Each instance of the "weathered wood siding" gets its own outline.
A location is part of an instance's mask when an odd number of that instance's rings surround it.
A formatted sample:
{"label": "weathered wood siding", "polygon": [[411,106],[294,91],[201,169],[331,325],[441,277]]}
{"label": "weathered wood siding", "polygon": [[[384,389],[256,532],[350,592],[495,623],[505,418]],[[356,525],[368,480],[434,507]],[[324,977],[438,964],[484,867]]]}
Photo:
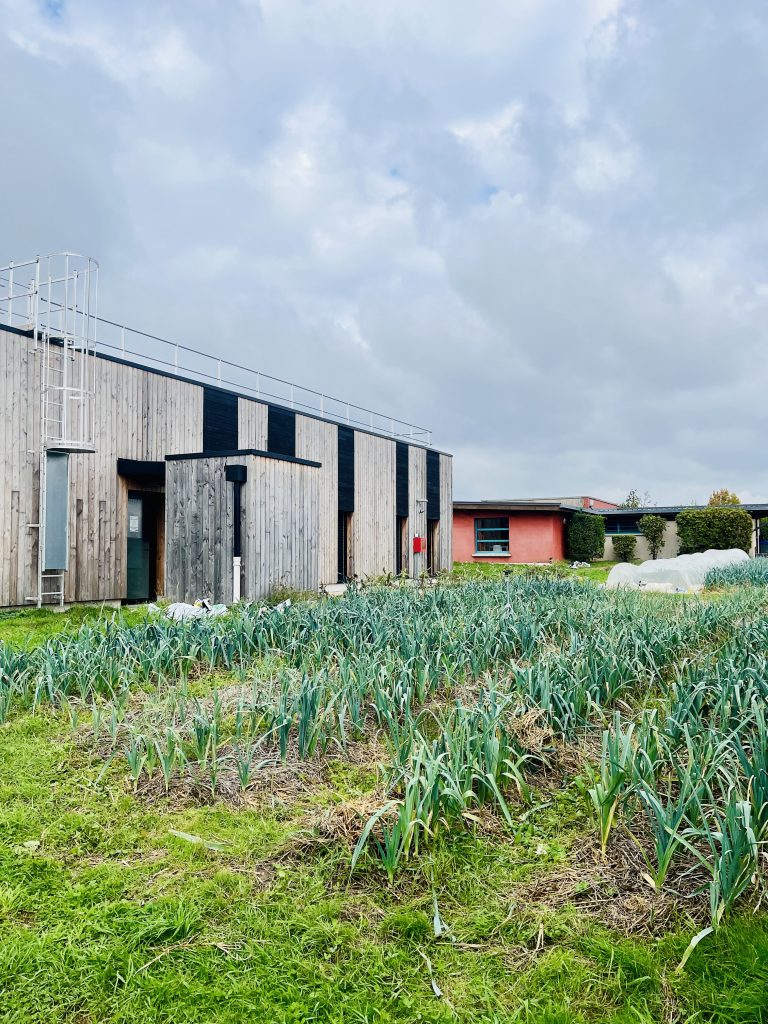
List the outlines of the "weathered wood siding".
{"label": "weathered wood siding", "polygon": [[267,450],[267,440],[268,408],[266,404],[239,397],[238,404],[238,448],[244,449],[251,448],[261,450]]}
{"label": "weathered wood siding", "polygon": [[[200,450],[202,439],[202,387],[103,359],[95,359],[95,453],[70,455],[69,530],[69,568],[65,576],[65,601],[118,600],[126,595],[126,582],[128,481],[117,475],[117,458],[159,462],[169,453]],[[0,330],[0,365],[2,396],[0,403],[0,606],[20,605],[36,595],[38,531],[30,525],[38,521],[39,479],[38,467],[41,357],[31,338]]]}
{"label": "weathered wood siding", "polygon": [[321,468],[317,470],[319,495],[318,571],[320,584],[336,583],[338,568],[338,432],[336,424],[297,414],[296,421],[296,457],[321,462]]}
{"label": "weathered wood siding", "polygon": [[202,446],[202,409],[203,391],[202,387],[133,367],[97,358],[95,365],[96,377],[95,417],[95,453],[75,454],[70,459],[69,569],[65,578],[65,601],[80,601],[112,599],[125,597],[127,577],[127,498],[131,482],[117,474],[117,458],[145,461],[162,461],[166,455],[200,450]]}
{"label": "weathered wood siding", "polygon": [[232,601],[233,488],[225,479],[225,466],[242,460],[213,457],[167,462],[166,470],[165,536],[166,540],[166,596],[173,601],[193,601],[198,598],[207,598],[219,601]]}
{"label": "weathered wood siding", "polygon": [[244,542],[247,546],[248,567],[245,576],[249,596],[255,599],[264,597],[277,588],[287,588],[312,591],[318,589],[319,471],[317,467],[272,458],[252,457],[248,471],[247,498],[247,539],[244,531]]}
{"label": "weathered wood siding", "polygon": [[36,570],[37,561],[38,531],[28,526],[38,520],[39,480],[37,466],[40,406],[38,400],[40,384],[39,359],[33,353],[33,341],[0,330],[0,367],[2,394],[0,405],[0,606],[24,604],[28,597],[36,593],[37,585]]}
{"label": "weathered wood siding", "polygon": [[166,595],[173,600],[192,600],[201,596],[224,602],[232,601],[232,561],[234,526],[234,486],[226,480],[226,466],[233,463],[247,466],[247,479],[242,492],[242,599],[261,599],[277,588],[316,590],[318,586],[318,527],[319,505],[318,468],[284,460],[248,455],[235,456],[169,460],[166,473],[166,539],[167,561]]}
{"label": "weathered wood siding", "polygon": [[417,533],[426,538],[427,532],[426,505],[422,502],[418,502],[417,499],[426,498],[426,450],[410,446],[409,451],[409,505],[408,528],[408,555],[411,576],[414,572],[413,542]]}
{"label": "weathered wood siding", "polygon": [[[68,602],[122,599],[127,593],[127,498],[133,482],[117,474],[117,459],[160,462],[168,455],[203,451],[203,386],[99,357],[95,361],[95,453],[70,456],[69,569],[65,576],[65,598]],[[260,466],[272,511],[259,514],[258,552],[263,565],[254,581],[255,593],[284,582],[303,586],[334,582],[337,576],[338,508],[338,425],[301,414],[296,415],[296,456],[321,463],[321,468],[306,467],[283,480],[275,466]],[[21,605],[36,594],[38,491],[40,357],[31,338],[0,330],[0,606]],[[355,490],[352,538],[354,572],[363,577],[395,570],[396,445],[391,439],[355,431]],[[411,563],[414,532],[426,533],[426,518],[415,498],[426,496],[426,452],[410,446],[408,456],[409,495],[407,559]],[[238,401],[239,448],[267,449],[267,405],[241,397]],[[451,458],[441,457],[440,567],[450,566]],[[276,522],[277,513],[290,516],[292,499],[316,504],[317,512],[302,512],[297,542],[288,550]],[[294,560],[294,553],[304,551],[308,560],[304,570]],[[205,571],[215,579],[217,569],[209,564]],[[155,489],[136,481],[135,490]],[[311,522],[311,536],[301,533]],[[158,588],[162,591],[162,572],[158,573]]]}
{"label": "weathered wood siding", "polygon": [[438,539],[438,569],[443,570],[450,570],[453,564],[452,555],[453,508],[452,469],[453,458],[449,455],[440,454],[440,521]]}
{"label": "weathered wood siding", "polygon": [[395,572],[396,443],[389,439],[357,431],[355,438],[355,505],[353,517],[354,573],[361,578]]}

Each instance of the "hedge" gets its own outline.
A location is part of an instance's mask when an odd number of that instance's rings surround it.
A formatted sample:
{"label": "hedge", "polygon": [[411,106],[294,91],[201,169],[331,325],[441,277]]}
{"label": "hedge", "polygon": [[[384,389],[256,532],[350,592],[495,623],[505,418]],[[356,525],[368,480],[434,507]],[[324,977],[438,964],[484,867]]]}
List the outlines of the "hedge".
{"label": "hedge", "polygon": [[685,509],[678,513],[676,519],[680,554],[685,554],[714,549],[740,548],[749,553],[752,539],[753,525],[752,517],[744,509],[721,506],[713,506],[700,509]]}
{"label": "hedge", "polygon": [[567,553],[570,560],[577,561],[589,561],[602,557],[605,540],[605,524],[602,516],[581,511],[577,511],[571,518],[567,531]]}
{"label": "hedge", "polygon": [[630,562],[635,558],[636,538],[634,535],[622,535],[614,537],[612,543],[613,547],[613,551],[617,559],[622,562]]}

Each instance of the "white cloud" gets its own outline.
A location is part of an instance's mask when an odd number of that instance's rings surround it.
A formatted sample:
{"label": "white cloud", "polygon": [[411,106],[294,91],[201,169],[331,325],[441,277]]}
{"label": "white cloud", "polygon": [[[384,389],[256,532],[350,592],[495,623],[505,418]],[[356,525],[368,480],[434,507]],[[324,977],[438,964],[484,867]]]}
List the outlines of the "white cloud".
{"label": "white cloud", "polygon": [[638,171],[638,155],[630,144],[620,138],[585,137],[574,148],[574,158],[573,179],[576,185],[587,193],[599,194],[626,185]]}
{"label": "white cloud", "polygon": [[493,0],[478,10],[459,0],[262,1],[116,4],[69,0],[57,11],[22,0],[0,0],[0,56],[14,101],[5,119],[15,156],[0,166],[0,186],[16,200],[4,212],[3,239],[8,259],[64,248],[87,250],[102,261],[101,311],[143,327],[434,427],[436,443],[456,453],[456,490],[460,495],[588,493],[617,497],[634,485],[664,501],[685,500],[724,485],[752,495],[768,495],[762,464],[768,412],[764,399],[767,284],[763,103],[768,77],[761,41],[768,31],[768,14],[758,0],[725,10],[718,0],[671,4],[663,0]]}
{"label": "white cloud", "polygon": [[70,18],[67,6],[62,5],[61,15],[52,15],[50,7],[43,5],[36,10],[33,5],[12,0],[5,0],[8,38],[23,51],[33,56],[54,61],[66,67],[74,60],[91,61],[106,75],[125,87],[146,91],[159,89],[171,96],[182,98],[193,95],[206,81],[209,72],[206,64],[192,48],[184,33],[175,25],[165,25],[147,21],[127,26],[124,22],[110,23],[105,20],[106,12],[98,7],[88,10],[84,5]]}

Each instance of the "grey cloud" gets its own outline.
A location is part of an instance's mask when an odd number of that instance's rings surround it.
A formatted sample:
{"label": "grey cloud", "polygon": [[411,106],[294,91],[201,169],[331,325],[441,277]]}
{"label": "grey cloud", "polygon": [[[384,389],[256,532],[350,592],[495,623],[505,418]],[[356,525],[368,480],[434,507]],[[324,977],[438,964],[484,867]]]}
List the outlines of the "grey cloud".
{"label": "grey cloud", "polygon": [[455,452],[456,493],[463,497],[585,492],[617,498],[635,485],[664,501],[687,500],[724,484],[753,497],[768,496],[764,466],[766,305],[766,98],[768,16],[759,0],[724,6],[719,0],[554,0],[488,4],[484,19],[460,0],[316,2],[104,4],[69,0],[55,17],[18,0],[0,2],[0,57],[15,98],[9,116],[14,158],[0,165],[0,184],[9,198],[1,231],[7,259],[68,247],[86,251],[102,261],[101,310],[107,315],[433,427],[437,445]]}

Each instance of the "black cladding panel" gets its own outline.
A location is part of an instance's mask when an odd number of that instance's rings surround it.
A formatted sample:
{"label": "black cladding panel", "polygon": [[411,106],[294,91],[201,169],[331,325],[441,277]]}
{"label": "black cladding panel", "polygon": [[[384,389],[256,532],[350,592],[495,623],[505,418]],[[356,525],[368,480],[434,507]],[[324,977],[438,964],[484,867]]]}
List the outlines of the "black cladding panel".
{"label": "black cladding panel", "polygon": [[440,457],[437,451],[428,450],[426,454],[427,486],[427,520],[440,520]]}
{"label": "black cladding panel", "polygon": [[236,450],[238,446],[238,395],[205,386],[203,406],[203,451],[207,453]]}
{"label": "black cladding panel", "polygon": [[269,452],[295,457],[296,441],[295,411],[277,406],[268,405],[268,428],[267,447]]}
{"label": "black cladding panel", "polygon": [[339,511],[348,512],[354,512],[355,471],[354,466],[354,432],[352,428],[339,425],[338,430],[338,505]]}
{"label": "black cladding panel", "polygon": [[409,513],[409,458],[408,445],[403,442],[396,442],[396,516],[407,517]]}

